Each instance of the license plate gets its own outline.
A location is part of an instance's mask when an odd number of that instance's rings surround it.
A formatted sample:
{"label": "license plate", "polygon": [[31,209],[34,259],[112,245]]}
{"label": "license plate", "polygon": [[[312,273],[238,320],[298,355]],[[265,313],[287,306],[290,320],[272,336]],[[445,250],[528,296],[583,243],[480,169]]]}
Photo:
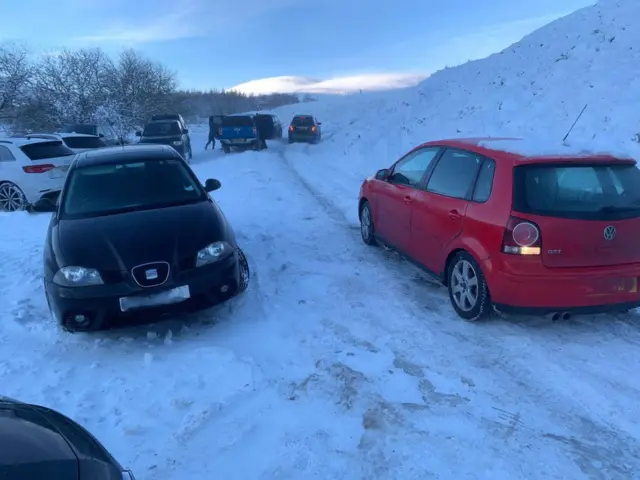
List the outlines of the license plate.
{"label": "license plate", "polygon": [[121,312],[124,312],[135,309],[173,304],[182,302],[190,299],[190,290],[188,285],[175,288],[174,289],[158,293],[142,296],[137,296],[121,297],[119,300]]}
{"label": "license plate", "polygon": [[233,138],[232,143],[234,143],[238,144],[245,143],[244,139],[234,139]]}

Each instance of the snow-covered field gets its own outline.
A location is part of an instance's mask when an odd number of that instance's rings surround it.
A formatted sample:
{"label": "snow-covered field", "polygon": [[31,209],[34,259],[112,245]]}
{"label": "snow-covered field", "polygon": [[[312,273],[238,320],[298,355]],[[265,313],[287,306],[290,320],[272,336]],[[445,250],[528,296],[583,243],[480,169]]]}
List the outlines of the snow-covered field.
{"label": "snow-covered field", "polygon": [[316,113],[324,125],[324,142],[309,146],[272,142],[268,151],[229,154],[204,149],[206,131],[192,127],[195,170],[202,179],[218,177],[224,186],[214,194],[232,222],[253,269],[252,285],[244,295],[198,316],[94,334],[62,334],[49,319],[41,284],[41,255],[48,216],[0,213],[0,393],[56,408],[87,426],[140,480],[393,479],[640,479],[640,316],[636,311],[624,316],[579,317],[557,324],[541,318],[499,319],[473,325],[455,318],[444,289],[426,280],[416,269],[382,250],[366,247],[360,240],[356,216],[357,192],[363,177],[388,164],[409,147],[433,137],[480,134],[534,136],[541,141],[562,138],[585,102],[590,105],[571,137],[633,148],[632,136],[640,130],[638,30],[640,7],[635,0],[621,0],[585,10],[549,26],[501,54],[436,74],[417,88],[382,94],[365,94],[283,108],[277,112],[285,123],[293,113]]}

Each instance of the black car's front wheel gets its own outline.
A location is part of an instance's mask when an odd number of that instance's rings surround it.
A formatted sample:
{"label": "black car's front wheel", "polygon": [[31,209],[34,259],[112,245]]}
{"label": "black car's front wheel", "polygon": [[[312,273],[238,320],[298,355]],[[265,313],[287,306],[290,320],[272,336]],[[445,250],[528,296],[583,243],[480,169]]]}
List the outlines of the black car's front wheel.
{"label": "black car's front wheel", "polygon": [[238,255],[239,271],[239,282],[237,290],[236,295],[246,291],[249,285],[250,281],[250,269],[248,261],[243,251],[238,247],[237,250]]}

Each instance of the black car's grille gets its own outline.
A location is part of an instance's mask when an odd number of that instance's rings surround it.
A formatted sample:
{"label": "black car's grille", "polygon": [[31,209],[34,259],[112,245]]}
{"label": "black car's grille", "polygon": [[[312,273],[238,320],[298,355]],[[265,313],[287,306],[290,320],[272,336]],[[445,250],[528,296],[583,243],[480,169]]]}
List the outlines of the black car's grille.
{"label": "black car's grille", "polygon": [[178,260],[178,270],[180,271],[184,271],[189,270],[193,268],[195,268],[195,255],[188,255],[190,256],[183,257]]}
{"label": "black car's grille", "polygon": [[152,287],[164,284],[168,280],[170,272],[170,265],[166,262],[153,262],[151,263],[143,264],[132,268],[131,273],[133,278],[137,284],[143,287]]}

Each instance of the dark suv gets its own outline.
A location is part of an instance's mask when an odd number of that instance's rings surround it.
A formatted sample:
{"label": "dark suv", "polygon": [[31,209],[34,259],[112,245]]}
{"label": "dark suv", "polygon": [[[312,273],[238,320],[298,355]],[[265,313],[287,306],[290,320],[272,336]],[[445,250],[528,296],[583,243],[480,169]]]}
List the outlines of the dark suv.
{"label": "dark suv", "polygon": [[179,122],[182,130],[184,131],[187,136],[187,144],[189,152],[191,152],[191,146],[190,137],[188,134],[188,128],[186,123],[183,117],[179,114],[160,114],[151,116],[151,121],[161,121],[174,120]]}
{"label": "dark suv", "polygon": [[297,115],[293,117],[288,130],[288,142],[292,143],[300,141],[305,142],[316,143],[321,140],[321,124],[313,115]]}
{"label": "dark suv", "polygon": [[171,146],[187,160],[192,159],[192,153],[191,146],[188,135],[188,129],[183,128],[182,124],[176,120],[159,120],[150,122],[145,126],[143,131],[137,131],[136,136],[140,137],[139,144],[159,144]]}

